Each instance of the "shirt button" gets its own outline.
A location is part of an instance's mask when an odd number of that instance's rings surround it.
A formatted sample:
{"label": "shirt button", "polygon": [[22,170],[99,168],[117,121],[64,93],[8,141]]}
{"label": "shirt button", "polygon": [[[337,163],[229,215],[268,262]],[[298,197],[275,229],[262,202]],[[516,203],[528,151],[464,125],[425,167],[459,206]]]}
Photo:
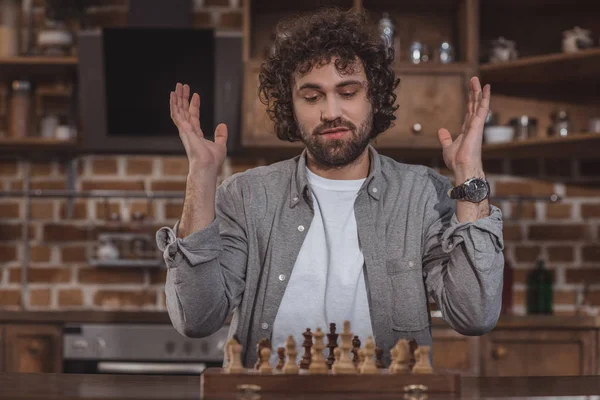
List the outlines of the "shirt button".
{"label": "shirt button", "polygon": [[379,192],[378,191],[378,190],[375,186],[373,189],[372,187],[372,192],[375,193]]}
{"label": "shirt button", "polygon": [[286,277],[284,274],[280,274],[278,278],[279,278],[280,281],[284,281],[286,278]]}
{"label": "shirt button", "polygon": [[261,325],[261,327],[263,330],[267,330],[269,328],[269,324],[265,322],[264,321]]}
{"label": "shirt button", "polygon": [[305,228],[303,227],[305,226],[301,225],[297,227],[298,231],[303,232]]}

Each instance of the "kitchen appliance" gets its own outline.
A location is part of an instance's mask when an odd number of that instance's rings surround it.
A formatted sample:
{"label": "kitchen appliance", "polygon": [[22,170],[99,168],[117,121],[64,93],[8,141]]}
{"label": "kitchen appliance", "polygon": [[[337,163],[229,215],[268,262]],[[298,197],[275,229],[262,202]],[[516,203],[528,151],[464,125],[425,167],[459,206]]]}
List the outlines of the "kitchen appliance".
{"label": "kitchen appliance", "polygon": [[93,374],[184,375],[198,375],[207,367],[221,367],[223,363],[223,351],[227,338],[229,327],[225,326],[210,336],[202,338],[188,338],[181,335],[169,324],[108,324],[83,323],[66,325],[63,334],[63,373]]}

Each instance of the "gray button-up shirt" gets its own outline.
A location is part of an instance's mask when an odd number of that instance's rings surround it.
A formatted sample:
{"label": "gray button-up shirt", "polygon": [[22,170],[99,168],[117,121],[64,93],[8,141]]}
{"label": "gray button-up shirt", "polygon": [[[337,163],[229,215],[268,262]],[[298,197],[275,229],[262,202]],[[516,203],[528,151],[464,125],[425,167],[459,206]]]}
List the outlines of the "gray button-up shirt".
{"label": "gray button-up shirt", "polygon": [[[431,345],[429,298],[433,299],[441,310],[442,318],[457,332],[467,335],[481,335],[494,328],[500,315],[504,264],[501,211],[491,204],[489,216],[473,222],[459,223],[455,214],[456,202],[448,197],[449,180],[428,167],[404,164],[379,154],[370,146],[370,172],[358,194],[354,205],[360,245],[364,256],[364,271],[375,342],[384,350],[384,362],[390,364],[389,351],[399,338],[411,338],[421,345]],[[218,187],[216,197],[216,218],[209,226],[182,239],[176,237],[177,223],[174,228],[164,227],[157,232],[157,242],[167,265],[166,297],[167,309],[174,327],[185,336],[200,337],[212,334],[223,326],[228,316],[233,313],[229,335],[237,334],[243,347],[243,364],[250,367],[256,360],[256,344],[263,337],[269,337],[288,279],[280,279],[290,275],[313,217],[310,190],[305,171],[305,151],[292,159],[253,169],[231,176]],[[344,321],[332,321],[341,326]]]}

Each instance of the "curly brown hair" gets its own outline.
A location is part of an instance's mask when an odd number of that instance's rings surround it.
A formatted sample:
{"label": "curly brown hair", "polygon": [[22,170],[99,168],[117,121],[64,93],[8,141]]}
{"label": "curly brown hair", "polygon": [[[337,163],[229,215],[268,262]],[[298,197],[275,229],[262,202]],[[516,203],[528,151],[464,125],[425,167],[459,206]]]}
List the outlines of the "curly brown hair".
{"label": "curly brown hair", "polygon": [[373,108],[373,124],[370,137],[371,139],[389,128],[395,118],[394,113],[398,106],[394,104],[397,96],[394,91],[399,83],[392,68],[394,56],[393,49],[387,48],[369,20],[365,12],[352,11],[344,11],[337,8],[325,8],[315,13],[280,22],[277,28],[277,35],[270,53],[266,60],[262,65],[259,76],[259,95],[261,100],[267,107],[267,112],[274,125],[278,138],[292,142],[300,140],[300,133],[294,115],[292,97],[294,72],[307,73],[317,64],[323,65],[331,62],[332,57],[336,57],[335,65],[339,72],[350,72],[357,58],[362,62],[368,82],[368,97]]}

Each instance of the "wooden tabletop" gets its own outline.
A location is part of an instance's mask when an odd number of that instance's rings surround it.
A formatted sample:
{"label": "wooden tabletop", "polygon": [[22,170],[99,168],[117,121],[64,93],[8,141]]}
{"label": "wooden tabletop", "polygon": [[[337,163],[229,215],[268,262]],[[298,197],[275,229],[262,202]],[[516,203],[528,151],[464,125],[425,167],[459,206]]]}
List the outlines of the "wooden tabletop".
{"label": "wooden tabletop", "polygon": [[[200,400],[200,378],[195,376],[89,375],[67,374],[34,374],[0,373],[0,399],[23,400],[153,400]],[[595,375],[582,377],[528,377],[462,378],[462,393],[458,396],[439,396],[429,395],[428,400],[443,399],[490,399],[506,398],[533,399],[540,400],[540,397],[566,397],[599,395],[600,391],[600,379]],[[380,400],[404,398],[397,395],[379,395],[374,393],[369,395],[335,394],[300,396],[291,393],[282,395],[260,396],[260,400],[269,400],[274,399],[291,400],[303,398],[328,400],[341,398],[348,399]],[[233,395],[230,399],[243,399],[238,395]],[[219,397],[226,400],[229,397]]]}

